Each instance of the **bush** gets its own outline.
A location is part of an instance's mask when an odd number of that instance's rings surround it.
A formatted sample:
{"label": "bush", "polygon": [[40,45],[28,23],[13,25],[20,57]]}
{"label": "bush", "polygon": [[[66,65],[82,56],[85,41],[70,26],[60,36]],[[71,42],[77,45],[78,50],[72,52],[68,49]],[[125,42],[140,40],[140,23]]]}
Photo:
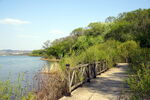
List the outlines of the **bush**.
{"label": "bush", "polygon": [[150,74],[150,49],[144,48],[142,48],[137,50],[132,54],[131,58],[131,62],[130,66],[131,70],[130,75],[127,81],[129,85],[131,90],[134,92],[134,96],[138,98],[139,99],[141,99],[150,98],[150,94],[149,96],[150,90],[150,76],[149,78]]}
{"label": "bush", "polygon": [[120,43],[114,40],[109,40],[111,41],[108,41],[104,43],[98,44],[90,47],[84,51],[78,54],[78,53],[73,54],[72,56],[63,58],[60,63],[63,69],[64,69],[66,64],[70,64],[71,67],[75,67],[77,65],[82,63],[82,64],[95,62],[96,61],[105,60],[103,59],[107,60],[108,63],[110,67],[116,63],[119,62],[117,47]]}
{"label": "bush", "polygon": [[130,88],[134,93],[134,95],[139,97],[140,98],[150,98],[150,93],[149,95],[150,91],[150,76],[149,78],[150,74],[150,64],[149,67],[144,65],[143,63],[140,67],[142,68],[140,69],[135,73],[130,75],[127,81],[130,87]]}
{"label": "bush", "polygon": [[128,61],[132,58],[130,57],[138,48],[139,50],[139,45],[134,41],[129,41],[125,42],[118,46],[118,49],[117,47],[119,55],[123,62],[130,62]]}

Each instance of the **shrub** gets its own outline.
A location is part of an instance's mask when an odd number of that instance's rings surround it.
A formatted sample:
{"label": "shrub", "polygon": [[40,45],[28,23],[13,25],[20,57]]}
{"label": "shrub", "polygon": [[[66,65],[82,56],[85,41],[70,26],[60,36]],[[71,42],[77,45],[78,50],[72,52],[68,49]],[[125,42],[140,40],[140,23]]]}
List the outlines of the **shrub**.
{"label": "shrub", "polygon": [[134,41],[129,41],[125,42],[118,46],[118,49],[117,47],[119,55],[123,61],[128,62],[130,62],[128,61],[132,58],[130,57],[138,48],[139,50],[139,45]]}
{"label": "shrub", "polygon": [[63,58],[60,63],[63,69],[64,69],[66,64],[70,64],[71,67],[75,67],[77,65],[81,63],[85,64],[86,63],[91,63],[96,61],[105,60],[103,59],[107,60],[108,63],[110,67],[116,63],[117,62],[119,62],[118,51],[117,52],[117,47],[120,43],[114,40],[110,40],[104,43],[98,44],[90,47],[84,51],[80,53],[76,53],[71,55],[73,56]]}
{"label": "shrub", "polygon": [[150,90],[150,76],[149,78],[150,74],[150,64],[149,67],[144,65],[143,63],[141,66],[140,64],[141,69],[140,69],[135,73],[130,75],[127,81],[130,87],[130,88],[134,93],[134,95],[139,97],[140,98],[150,98],[150,94],[149,96]]}
{"label": "shrub", "polygon": [[130,69],[131,72],[129,73],[130,75],[127,81],[129,85],[131,90],[134,92],[134,96],[138,98],[139,99],[141,99],[150,98],[150,94],[149,96],[150,90],[150,76],[149,78],[150,74],[150,49],[144,48],[143,48],[136,50],[131,56],[131,62],[130,67],[131,71]]}

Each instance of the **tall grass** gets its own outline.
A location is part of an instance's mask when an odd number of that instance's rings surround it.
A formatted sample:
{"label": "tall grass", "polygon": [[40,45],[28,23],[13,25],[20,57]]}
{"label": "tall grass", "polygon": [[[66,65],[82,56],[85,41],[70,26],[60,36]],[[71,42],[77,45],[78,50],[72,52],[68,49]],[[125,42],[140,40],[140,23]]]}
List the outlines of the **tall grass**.
{"label": "tall grass", "polygon": [[37,76],[38,84],[38,88],[39,88],[37,92],[36,90],[36,99],[34,100],[57,100],[67,93],[67,85],[66,81],[67,82],[63,74],[65,74],[60,71],[61,70],[53,70],[46,74],[40,74]]}
{"label": "tall grass", "polygon": [[[32,95],[32,99],[31,98],[31,93],[29,93],[28,89],[29,91],[30,87],[28,83],[25,83],[24,79],[24,75],[22,74],[18,74],[18,78],[14,81],[12,83],[12,79],[10,78],[4,81],[0,81],[0,100],[29,100],[33,100],[34,95]],[[24,87],[23,85],[24,82]]]}

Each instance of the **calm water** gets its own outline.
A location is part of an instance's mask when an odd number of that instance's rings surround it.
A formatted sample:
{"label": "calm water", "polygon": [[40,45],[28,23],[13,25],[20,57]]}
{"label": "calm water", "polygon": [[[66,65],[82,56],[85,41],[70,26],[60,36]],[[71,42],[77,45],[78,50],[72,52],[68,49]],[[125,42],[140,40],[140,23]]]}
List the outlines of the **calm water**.
{"label": "calm water", "polygon": [[35,73],[39,71],[44,65],[48,63],[48,62],[40,60],[40,57],[36,57],[24,56],[0,56],[0,80],[4,80],[8,79],[9,76],[12,80],[16,80],[18,78],[18,74],[21,73],[21,74],[24,73],[25,80],[26,79],[32,80],[34,75],[35,75]]}

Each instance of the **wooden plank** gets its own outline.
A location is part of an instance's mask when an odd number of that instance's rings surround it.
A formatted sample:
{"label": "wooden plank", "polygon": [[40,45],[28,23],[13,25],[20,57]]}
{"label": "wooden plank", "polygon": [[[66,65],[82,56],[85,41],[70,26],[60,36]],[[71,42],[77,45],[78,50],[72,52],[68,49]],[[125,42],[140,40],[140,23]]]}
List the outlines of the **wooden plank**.
{"label": "wooden plank", "polygon": [[70,88],[72,85],[73,81],[75,77],[75,75],[74,77],[75,71],[73,71],[73,72],[69,85],[70,83]]}
{"label": "wooden plank", "polygon": [[71,87],[71,91],[72,91],[76,88],[83,84],[83,82],[80,82]]}
{"label": "wooden plank", "polygon": [[108,70],[106,69],[108,68],[104,69],[100,72],[102,73]]}
{"label": "wooden plank", "polygon": [[91,65],[88,65],[87,68],[87,82],[90,82],[90,77],[89,66]]}
{"label": "wooden plank", "polygon": [[95,72],[97,76],[98,70],[98,65],[99,64],[95,63]]}
{"label": "wooden plank", "polygon": [[82,76],[84,77],[85,70],[85,66],[82,70]]}

